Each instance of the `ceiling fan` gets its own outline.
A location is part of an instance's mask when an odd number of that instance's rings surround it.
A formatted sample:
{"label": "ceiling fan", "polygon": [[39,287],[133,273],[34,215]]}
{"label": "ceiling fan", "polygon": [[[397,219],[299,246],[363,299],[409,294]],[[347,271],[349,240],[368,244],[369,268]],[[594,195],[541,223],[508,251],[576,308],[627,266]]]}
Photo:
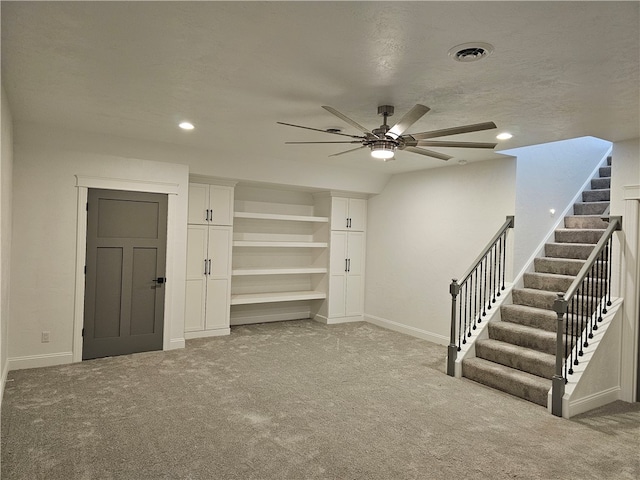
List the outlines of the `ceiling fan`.
{"label": "ceiling fan", "polygon": [[390,127],[387,123],[387,119],[394,114],[394,107],[390,105],[383,105],[378,107],[378,115],[383,116],[384,120],[381,126],[370,131],[356,122],[330,106],[322,106],[326,110],[362,132],[363,136],[344,134],[338,129],[330,129],[324,130],[281,122],[276,122],[279,124],[353,138],[349,141],[293,142],[286,142],[286,144],[360,144],[359,147],[331,155],[333,157],[365,148],[370,148],[372,157],[386,161],[394,159],[394,155],[397,150],[403,150],[443,160],[450,160],[451,156],[419,147],[436,147],[481,148],[492,149],[498,144],[494,143],[447,141],[428,140],[434,138],[497,128],[493,122],[488,122],[449,128],[413,134],[404,134],[414,123],[431,109],[421,104],[417,104],[406,113],[396,124]]}

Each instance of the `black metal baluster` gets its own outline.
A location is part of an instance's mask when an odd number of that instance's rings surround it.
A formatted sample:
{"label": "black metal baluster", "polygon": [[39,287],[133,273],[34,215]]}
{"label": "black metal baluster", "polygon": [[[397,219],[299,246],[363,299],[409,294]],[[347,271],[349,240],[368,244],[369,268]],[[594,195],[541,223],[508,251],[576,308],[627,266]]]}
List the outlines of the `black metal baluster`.
{"label": "black metal baluster", "polygon": [[569,315],[569,310],[567,306],[567,310],[564,315],[565,326],[563,327],[565,328],[564,343],[565,343],[564,347],[565,352],[564,357],[564,378],[567,379],[568,362],[569,354],[569,346],[570,342],[569,331],[569,324],[572,320]]}
{"label": "black metal baluster", "polygon": [[612,265],[612,238],[609,238],[608,243],[608,247],[609,249],[607,258],[608,274],[608,278],[609,292],[608,297],[607,306],[611,306],[611,287]]}
{"label": "black metal baluster", "polygon": [[472,329],[476,331],[477,325],[477,311],[478,291],[477,272],[477,268],[473,270],[472,279],[473,301],[473,324]]}
{"label": "black metal baluster", "polygon": [[496,286],[496,297],[500,297],[501,293],[500,292],[500,273],[501,269],[502,249],[502,238],[501,236],[498,240],[497,247],[497,267],[496,272],[497,276],[496,281],[497,279]]}
{"label": "black metal baluster", "polygon": [[460,351],[461,349],[461,338],[463,337],[462,322],[462,306],[463,300],[462,302],[463,297],[459,294],[462,292],[462,289],[459,290],[458,313],[458,346],[457,350]]}
{"label": "black metal baluster", "polygon": [[492,289],[493,295],[492,302],[495,303],[496,301],[497,279],[497,245],[498,244],[494,245],[493,262],[493,284]]}
{"label": "black metal baluster", "polygon": [[468,315],[467,317],[468,299],[468,282],[469,281],[465,280],[464,287],[465,292],[464,293],[464,322],[463,339],[462,343],[466,345],[467,329],[467,321]]}
{"label": "black metal baluster", "polygon": [[482,316],[486,316],[486,303],[485,305],[486,299],[487,288],[486,281],[486,270],[484,264],[486,259],[486,255],[480,262],[480,266],[481,278],[483,278],[483,283],[481,299],[482,305]]}
{"label": "black metal baluster", "polygon": [[573,367],[574,345],[574,324],[578,321],[575,314],[577,310],[575,296],[571,299],[571,311],[572,309],[570,344],[570,351],[569,356],[567,360],[570,366],[568,370],[568,374],[573,374]]}
{"label": "black metal baluster", "polygon": [[488,295],[489,297],[487,303],[487,309],[489,310],[493,307],[491,306],[492,292],[492,287],[491,289],[492,281],[492,249],[490,249],[487,253],[488,269],[489,273],[488,278],[489,276],[488,289]]}
{"label": "black metal baluster", "polygon": [[501,289],[505,291],[505,284],[506,264],[506,230],[503,236],[504,238],[504,244],[502,268],[502,285]]}

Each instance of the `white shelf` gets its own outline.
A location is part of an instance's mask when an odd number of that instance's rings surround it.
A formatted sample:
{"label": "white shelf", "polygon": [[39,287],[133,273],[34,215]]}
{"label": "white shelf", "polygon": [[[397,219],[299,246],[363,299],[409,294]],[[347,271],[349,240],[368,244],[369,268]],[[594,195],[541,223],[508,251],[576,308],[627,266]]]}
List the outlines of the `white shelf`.
{"label": "white shelf", "polygon": [[248,294],[237,294],[231,296],[231,305],[241,305],[267,303],[295,301],[321,299],[326,299],[326,292],[310,291],[295,291],[293,292],[258,293]]}
{"label": "white shelf", "polygon": [[306,216],[293,215],[249,212],[234,212],[234,218],[258,219],[265,220],[273,220],[294,221],[307,222],[328,223],[328,217]]}
{"label": "white shelf", "polygon": [[266,275],[281,275],[304,274],[320,274],[327,273],[327,268],[321,267],[317,268],[313,267],[306,267],[302,268],[271,268],[249,269],[237,269],[232,271],[232,276],[243,276]]}
{"label": "white shelf", "polygon": [[328,242],[299,242],[277,241],[233,241],[233,247],[262,247],[285,248],[324,248],[328,247]]}

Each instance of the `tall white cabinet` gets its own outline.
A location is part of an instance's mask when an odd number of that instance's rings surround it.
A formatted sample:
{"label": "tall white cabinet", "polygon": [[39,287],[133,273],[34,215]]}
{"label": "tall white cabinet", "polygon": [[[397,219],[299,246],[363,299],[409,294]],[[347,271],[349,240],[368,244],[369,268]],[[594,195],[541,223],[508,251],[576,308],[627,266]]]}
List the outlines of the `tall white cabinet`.
{"label": "tall white cabinet", "polygon": [[185,311],[185,339],[229,334],[230,330],[229,321],[230,311],[232,237],[234,188],[232,184],[222,185],[215,185],[204,183],[191,183],[189,189],[189,200],[187,250],[186,304]]}
{"label": "tall white cabinet", "polygon": [[329,245],[330,253],[328,290],[326,303],[314,319],[327,323],[339,323],[363,320],[364,306],[364,268],[366,237],[366,212],[367,200],[363,197],[348,196],[344,193],[317,194],[320,211],[329,215],[331,232]]}

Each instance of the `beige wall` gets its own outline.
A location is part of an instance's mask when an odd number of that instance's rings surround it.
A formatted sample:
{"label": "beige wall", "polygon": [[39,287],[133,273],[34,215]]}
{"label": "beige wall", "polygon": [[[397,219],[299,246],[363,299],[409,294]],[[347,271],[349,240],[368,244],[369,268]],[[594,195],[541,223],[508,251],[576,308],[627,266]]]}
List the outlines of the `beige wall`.
{"label": "beige wall", "polygon": [[9,308],[10,276],[12,208],[12,181],[13,147],[12,118],[4,88],[2,88],[1,99],[0,176],[0,373],[1,377],[0,384],[0,400],[2,396],[6,376],[8,369],[8,330]]}

